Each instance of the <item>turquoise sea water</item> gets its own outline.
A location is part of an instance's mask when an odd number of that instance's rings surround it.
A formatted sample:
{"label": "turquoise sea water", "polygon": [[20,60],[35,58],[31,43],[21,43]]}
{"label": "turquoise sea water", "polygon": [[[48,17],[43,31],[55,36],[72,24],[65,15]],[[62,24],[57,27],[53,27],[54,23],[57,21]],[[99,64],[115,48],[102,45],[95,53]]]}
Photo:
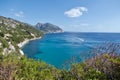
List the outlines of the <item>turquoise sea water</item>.
{"label": "turquoise sea water", "polygon": [[60,33],[46,34],[42,39],[31,41],[22,48],[24,49],[22,49],[27,56],[27,57],[35,59],[40,59],[52,65],[53,65],[58,68],[62,68],[62,65],[66,63],[64,62],[71,60],[73,56],[75,56],[79,57],[79,60],[77,61],[81,61],[85,60],[84,57],[90,57],[89,53],[87,52],[94,48],[98,45],[106,42],[120,42],[120,34],[118,33],[76,33],[70,32],[66,32],[64,33]]}

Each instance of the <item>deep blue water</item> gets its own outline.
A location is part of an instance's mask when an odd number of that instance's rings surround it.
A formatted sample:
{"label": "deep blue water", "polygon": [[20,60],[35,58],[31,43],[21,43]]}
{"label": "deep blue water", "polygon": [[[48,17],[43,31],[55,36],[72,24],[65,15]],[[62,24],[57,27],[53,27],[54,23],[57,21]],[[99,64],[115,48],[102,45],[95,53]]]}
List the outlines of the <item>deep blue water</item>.
{"label": "deep blue water", "polygon": [[22,49],[27,56],[27,57],[35,59],[40,59],[46,62],[47,63],[51,64],[58,68],[61,68],[63,64],[67,61],[68,61],[74,56],[80,57],[79,58],[78,62],[79,61],[83,61],[84,59],[84,57],[89,57],[89,55],[88,51],[89,51],[98,45],[106,42],[120,42],[120,34],[118,33],[76,33],[70,32],[67,32],[63,33],[59,33],[47,34],[41,39],[33,41],[29,41],[31,42],[27,44],[22,48],[24,49]]}

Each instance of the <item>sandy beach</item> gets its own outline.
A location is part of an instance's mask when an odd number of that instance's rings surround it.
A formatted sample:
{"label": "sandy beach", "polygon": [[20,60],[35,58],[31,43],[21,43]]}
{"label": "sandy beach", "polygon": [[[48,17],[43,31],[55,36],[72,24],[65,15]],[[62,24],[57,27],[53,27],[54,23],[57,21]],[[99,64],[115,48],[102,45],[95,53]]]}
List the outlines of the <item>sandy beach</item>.
{"label": "sandy beach", "polygon": [[20,48],[19,52],[23,55],[24,55],[24,53],[21,49],[22,47],[28,43],[33,40],[41,39],[41,37],[36,37],[38,38],[26,39],[22,42],[18,44],[19,49]]}

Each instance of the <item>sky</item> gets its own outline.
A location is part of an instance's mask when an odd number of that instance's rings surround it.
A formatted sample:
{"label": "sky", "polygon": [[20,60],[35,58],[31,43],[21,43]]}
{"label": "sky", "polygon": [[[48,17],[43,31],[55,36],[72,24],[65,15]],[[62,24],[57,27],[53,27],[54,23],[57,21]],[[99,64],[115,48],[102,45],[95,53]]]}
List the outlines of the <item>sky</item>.
{"label": "sky", "polygon": [[38,23],[38,22],[42,23],[46,23],[48,22],[56,25],[61,27],[64,31],[81,32],[120,32],[120,0],[0,0],[0,16],[3,16],[12,18],[27,23],[34,25]]}

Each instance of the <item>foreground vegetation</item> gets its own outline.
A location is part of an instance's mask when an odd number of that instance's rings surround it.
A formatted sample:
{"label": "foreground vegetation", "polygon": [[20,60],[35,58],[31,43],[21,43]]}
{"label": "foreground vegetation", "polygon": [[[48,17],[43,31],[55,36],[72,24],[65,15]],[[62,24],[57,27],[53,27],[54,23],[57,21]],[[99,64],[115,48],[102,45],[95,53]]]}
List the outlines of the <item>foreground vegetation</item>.
{"label": "foreground vegetation", "polygon": [[117,45],[112,44],[108,45],[109,46],[104,48],[102,47],[97,49],[99,50],[95,50],[93,51],[99,54],[95,54],[95,56],[89,59],[84,62],[80,63],[73,63],[70,69],[68,70],[63,69],[63,70],[56,69],[56,68],[41,61],[36,61],[32,59],[29,59],[24,56],[23,57],[19,57],[15,54],[17,53],[13,53],[9,55],[4,55],[4,57],[1,53],[0,58],[0,80],[120,80],[119,78],[120,74],[120,58],[119,54],[117,54],[119,50],[119,46]]}
{"label": "foreground vegetation", "polygon": [[[53,66],[49,65],[42,61],[38,61],[31,59],[26,58],[26,57],[21,55],[20,52],[20,47],[17,45],[20,43],[24,41],[24,40],[28,40],[30,39],[39,37],[43,35],[43,33],[34,28],[30,25],[14,20],[10,18],[7,18],[0,16],[0,80],[120,80],[120,46],[118,43],[116,44],[111,43],[104,46],[99,47],[93,50],[89,55],[91,54],[92,57],[83,62],[79,63],[72,63],[70,69],[68,70],[65,69],[61,70],[58,69]],[[70,63],[72,62],[70,59]],[[67,66],[69,64],[68,62]]]}
{"label": "foreground vegetation", "polygon": [[49,80],[53,80],[58,78],[56,77],[60,76],[58,75],[60,71],[53,67],[41,61],[37,61],[30,59],[28,59],[25,57],[18,58],[14,53],[14,55],[0,56],[0,80],[46,80],[44,79]]}

